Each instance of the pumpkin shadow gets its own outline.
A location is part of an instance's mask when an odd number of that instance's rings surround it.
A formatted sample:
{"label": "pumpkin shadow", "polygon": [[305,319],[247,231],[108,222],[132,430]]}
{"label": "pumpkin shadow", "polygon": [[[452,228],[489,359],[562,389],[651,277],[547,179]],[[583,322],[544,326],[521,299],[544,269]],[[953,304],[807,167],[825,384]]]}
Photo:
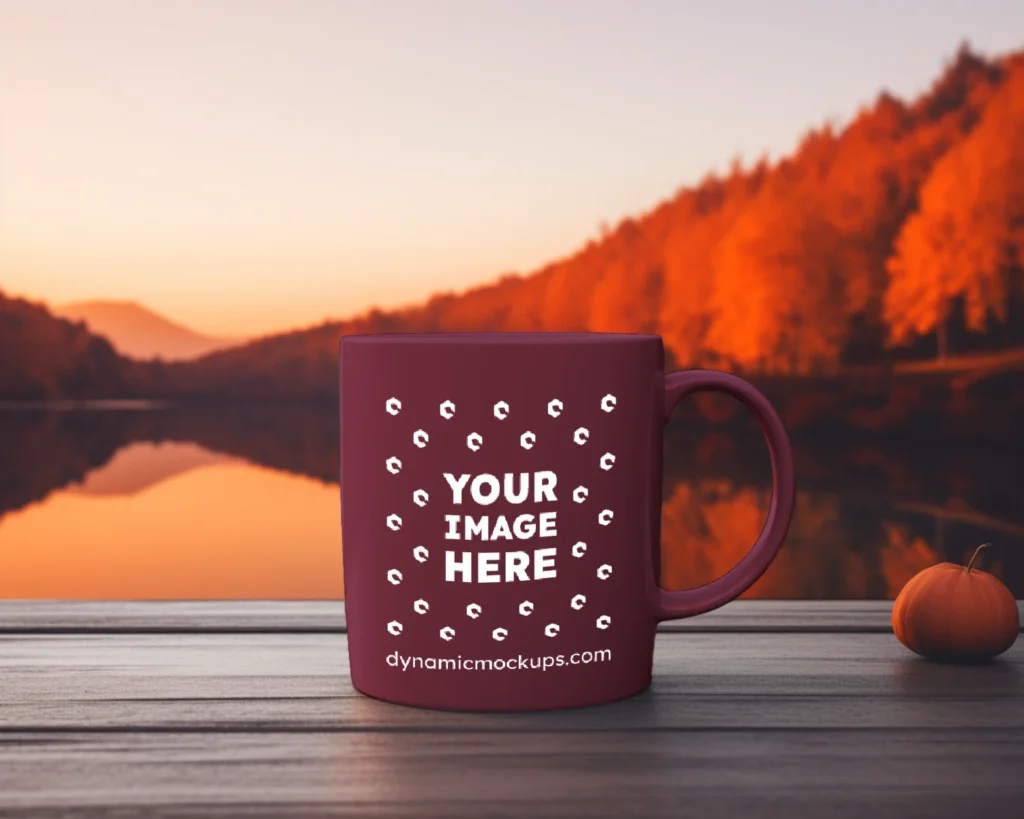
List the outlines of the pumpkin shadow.
{"label": "pumpkin shadow", "polygon": [[1002,656],[990,660],[968,663],[930,660],[922,657],[912,657],[901,660],[893,666],[892,678],[896,688],[901,694],[914,698],[951,698],[958,699],[978,697],[1024,697],[1024,669],[1019,659],[1012,660]]}

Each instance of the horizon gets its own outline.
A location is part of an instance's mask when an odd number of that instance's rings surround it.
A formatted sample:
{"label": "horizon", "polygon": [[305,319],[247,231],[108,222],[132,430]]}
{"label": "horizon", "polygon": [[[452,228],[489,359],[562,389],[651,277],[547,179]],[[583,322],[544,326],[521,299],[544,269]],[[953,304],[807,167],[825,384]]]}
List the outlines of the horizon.
{"label": "horizon", "polygon": [[[463,291],[513,272],[524,275],[578,250],[605,225],[640,215],[740,156],[746,166],[764,154],[774,161],[791,152],[803,135],[830,122],[843,125],[886,90],[907,101],[928,89],[963,41],[990,58],[1024,46],[1024,8],[1015,4],[947,2],[923,20],[916,9],[874,3],[821,8],[791,0],[768,9],[741,1],[692,11],[670,3],[523,5],[492,10],[493,20],[480,19],[475,6],[450,1],[443,32],[436,13],[393,2],[387,9],[308,2],[299,12],[282,3],[219,3],[172,10],[124,2],[0,4],[0,75],[0,110],[13,125],[0,138],[6,183],[0,211],[0,291],[56,307],[80,301],[133,302],[203,335],[252,337],[419,303],[440,291]],[[191,78],[179,69],[182,44],[193,58]],[[329,111],[342,100],[352,113]]]}

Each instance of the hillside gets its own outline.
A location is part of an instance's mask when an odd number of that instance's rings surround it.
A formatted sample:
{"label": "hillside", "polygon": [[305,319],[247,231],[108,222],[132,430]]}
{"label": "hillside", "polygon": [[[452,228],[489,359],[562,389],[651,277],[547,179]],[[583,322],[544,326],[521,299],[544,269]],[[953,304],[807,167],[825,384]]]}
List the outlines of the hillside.
{"label": "hillside", "polygon": [[115,396],[330,400],[337,395],[338,341],[343,334],[464,330],[573,330],[655,332],[665,337],[669,366],[711,366],[791,384],[880,365],[1024,347],[1024,52],[988,60],[963,47],[928,91],[916,100],[904,101],[884,92],[840,130],[825,126],[807,134],[790,156],[773,163],[735,164],[726,175],[709,177],[568,255],[526,275],[512,274],[465,292],[438,294],[421,305],[394,311],[375,310],[358,317],[261,339],[186,361],[133,362],[118,355],[108,342],[27,302],[0,298],[0,398]]}
{"label": "hillside", "polygon": [[9,298],[0,291],[0,400],[43,400],[59,398],[110,397],[125,394],[133,365],[118,354],[107,340],[91,333],[82,325],[55,317],[43,306],[20,299]]}
{"label": "hillside", "polygon": [[989,61],[963,48],[925,95],[907,103],[884,92],[839,132],[825,126],[808,134],[790,156],[774,164],[763,161],[706,179],[639,217],[625,219],[607,236],[526,276],[510,275],[460,294],[441,294],[414,308],[388,312],[376,310],[357,318],[272,337],[167,368],[161,373],[160,391],[262,397],[324,398],[336,394],[337,343],[342,334],[405,331],[505,330],[575,330],[657,332],[665,338],[672,364],[718,367],[746,373],[800,375],[830,373],[850,366],[1014,346],[1024,341],[1024,53]]}
{"label": "hillside", "polygon": [[55,315],[74,321],[83,322],[93,332],[108,338],[120,353],[136,359],[188,360],[238,344],[241,339],[211,337],[199,333],[134,302],[126,301],[90,301],[74,303],[53,308]]}

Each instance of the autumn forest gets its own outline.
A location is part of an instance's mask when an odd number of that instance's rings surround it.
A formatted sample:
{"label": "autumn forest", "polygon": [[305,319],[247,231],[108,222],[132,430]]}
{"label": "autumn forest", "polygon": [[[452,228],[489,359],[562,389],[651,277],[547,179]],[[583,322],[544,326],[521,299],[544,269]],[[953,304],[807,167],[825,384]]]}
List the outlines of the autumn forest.
{"label": "autumn forest", "polygon": [[1011,350],[1024,344],[1024,52],[989,61],[963,47],[924,96],[908,102],[883,93],[842,128],[827,125],[807,134],[791,155],[777,162],[735,163],[727,174],[710,176],[639,217],[626,219],[574,253],[527,275],[510,275],[463,293],[438,294],[425,304],[394,311],[375,310],[358,317],[262,339],[185,363],[129,360],[80,326],[51,317],[44,307],[0,296],[0,395],[12,399],[73,397],[166,396],[326,399],[335,395],[337,341],[347,333],[473,330],[577,330],[660,333],[665,339],[671,365],[716,367],[761,376],[828,376],[867,365],[941,359],[985,351]]}

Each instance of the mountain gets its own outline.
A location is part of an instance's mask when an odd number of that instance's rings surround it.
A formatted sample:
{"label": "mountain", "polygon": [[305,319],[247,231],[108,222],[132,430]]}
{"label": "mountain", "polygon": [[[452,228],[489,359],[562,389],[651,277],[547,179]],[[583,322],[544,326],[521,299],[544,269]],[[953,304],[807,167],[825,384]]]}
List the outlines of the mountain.
{"label": "mountain", "polygon": [[52,309],[55,314],[71,320],[84,322],[92,332],[107,337],[121,353],[136,359],[160,358],[167,361],[192,359],[240,343],[241,339],[206,336],[173,321],[143,306],[131,301],[90,301],[74,303]]}
{"label": "mountain", "polygon": [[335,397],[338,338],[347,333],[482,330],[569,330],[653,332],[664,336],[670,365],[715,367],[749,374],[799,376],[837,373],[853,366],[1024,344],[1024,52],[989,60],[963,46],[928,92],[909,103],[884,92],[840,131],[828,125],[807,134],[791,155],[772,164],[765,160],[706,179],[567,256],[525,276],[512,274],[459,294],[441,294],[416,307],[393,311],[374,310],[360,317],[270,337],[162,369],[155,389],[180,394],[302,399]]}

